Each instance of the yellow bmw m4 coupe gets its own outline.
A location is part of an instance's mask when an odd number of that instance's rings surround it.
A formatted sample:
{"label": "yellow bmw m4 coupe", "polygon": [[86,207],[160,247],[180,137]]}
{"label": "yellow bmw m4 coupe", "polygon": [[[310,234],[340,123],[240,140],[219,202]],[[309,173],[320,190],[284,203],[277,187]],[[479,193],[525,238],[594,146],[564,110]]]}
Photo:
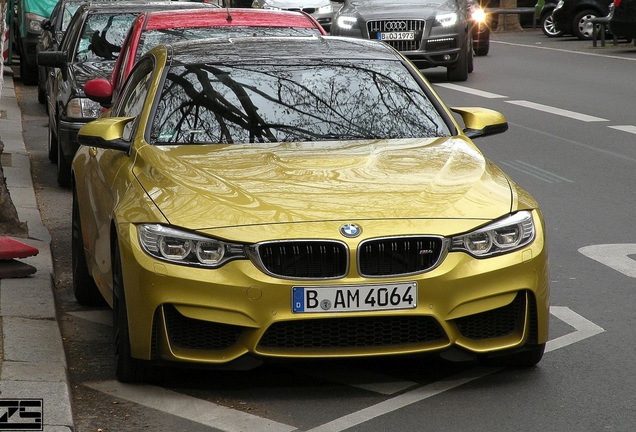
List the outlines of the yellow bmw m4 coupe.
{"label": "yellow bmw m4 coupe", "polygon": [[398,52],[382,42],[319,36],[315,37],[212,39],[156,46],[138,61],[116,101],[110,106],[110,82],[99,79],[86,84],[86,94],[110,107],[104,116],[84,126],[79,133],[80,146],[72,165],[73,208],[72,243],[74,293],[79,303],[92,306],[105,300],[113,309],[116,378],[125,383],[144,379],[147,365],[166,362],[215,366],[235,366],[247,360],[364,357],[459,351],[478,360],[505,365],[532,366],[541,360],[548,335],[549,299],[548,259],[543,216],[536,201],[480,152],[471,139],[507,130],[506,117],[490,110],[470,107],[448,109],[418,70]]}

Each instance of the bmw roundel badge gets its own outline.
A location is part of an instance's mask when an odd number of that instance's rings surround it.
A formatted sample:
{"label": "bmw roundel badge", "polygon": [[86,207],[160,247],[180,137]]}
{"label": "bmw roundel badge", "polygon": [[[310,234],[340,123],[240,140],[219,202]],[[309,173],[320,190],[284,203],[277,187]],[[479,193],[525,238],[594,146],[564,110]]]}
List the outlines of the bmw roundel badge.
{"label": "bmw roundel badge", "polygon": [[356,224],[344,224],[340,229],[340,233],[344,236],[350,238],[354,238],[360,235],[362,231],[361,227]]}

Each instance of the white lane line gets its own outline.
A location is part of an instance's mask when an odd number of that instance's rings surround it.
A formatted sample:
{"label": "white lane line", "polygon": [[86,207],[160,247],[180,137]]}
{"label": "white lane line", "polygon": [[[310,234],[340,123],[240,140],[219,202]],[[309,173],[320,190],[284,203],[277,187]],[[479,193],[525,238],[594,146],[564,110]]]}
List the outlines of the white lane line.
{"label": "white lane line", "polygon": [[297,428],[247,413],[218,405],[204,400],[150,385],[132,385],[122,384],[116,381],[102,381],[100,382],[86,383],[85,385],[98,391],[179,417],[225,432],[242,432],[247,431],[270,432],[289,432],[297,430]]}
{"label": "white lane line", "polygon": [[306,432],[339,432],[386,414],[442,393],[501,370],[503,368],[491,368],[477,367],[430,384],[413,390],[364,409],[339,418],[330,422],[309,430]]}
{"label": "white lane line", "polygon": [[504,102],[540,111],[574,119],[585,122],[598,122],[609,121],[609,120],[576,112],[545,105],[523,100],[509,100]]}
{"label": "white lane line", "polygon": [[599,53],[592,52],[572,51],[568,49],[563,49],[550,47],[546,47],[541,45],[530,45],[511,42],[507,42],[491,40],[490,42],[496,44],[509,45],[513,46],[545,50],[558,52],[562,52],[567,54],[587,56],[608,58],[627,61],[636,61],[636,58],[632,57],[623,57],[615,55],[611,55]]}
{"label": "white lane line", "polygon": [[553,306],[549,308],[551,314],[575,328],[575,332],[564,335],[552,340],[548,341],[546,345],[546,352],[552,351],[580,341],[605,331],[605,330],[566,307],[561,307]]}
{"label": "white lane line", "polygon": [[610,128],[629,133],[634,134],[636,134],[636,126],[628,125],[618,125],[614,126],[607,126]]}
{"label": "white lane line", "polygon": [[630,257],[630,255],[636,255],[636,244],[602,244],[583,247],[578,250],[582,254],[607,266],[629,277],[636,278],[636,260]]}
{"label": "white lane line", "polygon": [[501,95],[467,87],[455,84],[449,83],[438,83],[434,86],[444,87],[449,89],[482,97],[491,99],[500,98],[507,98],[507,96]]}

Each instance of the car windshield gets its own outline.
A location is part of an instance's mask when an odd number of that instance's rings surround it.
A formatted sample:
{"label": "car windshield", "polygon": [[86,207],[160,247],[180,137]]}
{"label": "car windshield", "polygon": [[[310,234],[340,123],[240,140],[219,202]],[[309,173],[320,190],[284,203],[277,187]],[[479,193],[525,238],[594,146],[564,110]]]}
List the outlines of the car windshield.
{"label": "car windshield", "polygon": [[83,29],[82,34],[75,57],[76,61],[94,61],[115,60],[119,53],[127,32],[137,14],[127,13],[125,14],[93,14],[88,16]]}
{"label": "car windshield", "polygon": [[315,28],[289,28],[238,26],[220,26],[218,27],[192,28],[176,28],[145,31],[141,36],[136,55],[137,60],[147,51],[155,46],[185,40],[196,40],[206,38],[222,37],[225,38],[273,36],[305,36],[320,35],[320,31]]}
{"label": "car windshield", "polygon": [[383,139],[450,136],[449,128],[416,80],[400,62],[379,60],[352,61],[344,60],[326,60],[289,63],[224,65],[206,64],[173,66],[167,73],[150,132],[150,142],[154,144],[288,142],[352,139]]}

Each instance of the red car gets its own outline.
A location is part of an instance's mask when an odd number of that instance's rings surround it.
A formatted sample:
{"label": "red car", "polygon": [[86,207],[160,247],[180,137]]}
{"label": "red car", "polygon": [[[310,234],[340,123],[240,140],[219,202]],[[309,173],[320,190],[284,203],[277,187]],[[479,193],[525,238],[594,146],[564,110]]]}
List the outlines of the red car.
{"label": "red car", "polygon": [[97,93],[109,95],[104,99],[97,100],[106,107],[115,99],[126,78],[132,69],[137,59],[154,46],[165,43],[214,37],[275,36],[301,36],[326,35],[325,29],[307,13],[290,11],[229,8],[222,9],[197,9],[160,12],[151,11],[141,14],[133,23],[122,46],[109,83],[102,79],[95,79],[87,83],[87,93],[94,95],[96,86],[101,89]]}

